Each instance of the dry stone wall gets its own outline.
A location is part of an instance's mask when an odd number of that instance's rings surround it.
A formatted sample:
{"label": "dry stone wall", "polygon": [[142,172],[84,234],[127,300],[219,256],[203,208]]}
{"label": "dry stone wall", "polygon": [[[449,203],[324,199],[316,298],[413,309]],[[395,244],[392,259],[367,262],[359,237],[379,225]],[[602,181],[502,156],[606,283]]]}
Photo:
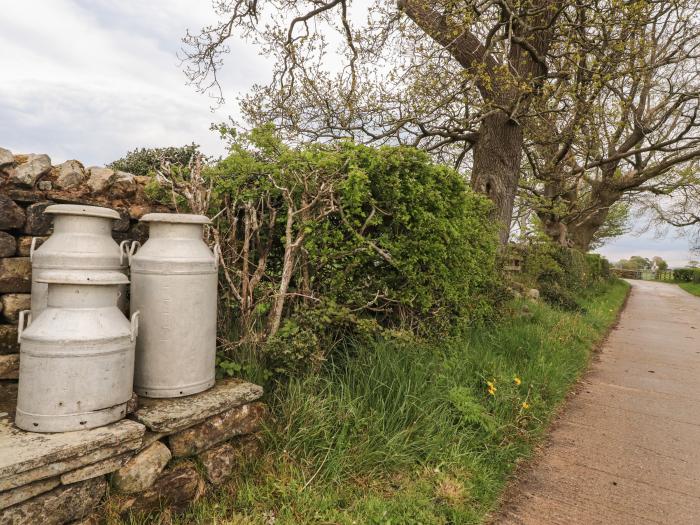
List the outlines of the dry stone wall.
{"label": "dry stone wall", "polygon": [[150,202],[144,190],[151,178],[100,167],[86,167],[77,160],[70,160],[55,166],[47,154],[15,154],[0,147],[0,381],[17,380],[19,361],[17,331],[19,312],[29,308],[31,284],[31,263],[29,258],[32,238],[38,238],[37,247],[50,235],[52,227],[51,217],[43,213],[47,206],[54,204],[82,204],[108,207],[118,211],[121,218],[113,225],[113,236],[117,242],[128,239],[138,240],[143,243],[147,237],[147,229],[137,221],[142,215],[154,211],[172,211],[166,207]]}
{"label": "dry stone wall", "polygon": [[221,484],[241,473],[247,463],[258,457],[262,450],[259,432],[267,410],[259,400],[263,389],[256,385],[233,379],[218,381],[209,391],[177,399],[140,399],[127,419],[99,428],[81,431],[51,434],[41,434],[22,431],[12,424],[13,403],[16,396],[16,385],[5,384],[0,392],[4,397],[0,410],[6,410],[0,417],[0,525],[103,523],[110,517],[141,519],[145,515],[168,508],[171,513],[183,512],[210,488]]}

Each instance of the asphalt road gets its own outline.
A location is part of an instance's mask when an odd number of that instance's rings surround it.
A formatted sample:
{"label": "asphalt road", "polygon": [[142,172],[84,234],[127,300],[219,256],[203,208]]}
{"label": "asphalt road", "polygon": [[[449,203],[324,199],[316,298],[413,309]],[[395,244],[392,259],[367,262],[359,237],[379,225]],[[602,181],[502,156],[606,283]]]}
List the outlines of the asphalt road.
{"label": "asphalt road", "polygon": [[633,288],[619,324],[611,333],[581,385],[554,426],[548,442],[539,459],[527,470],[497,523],[505,525],[593,525],[700,524],[700,299],[671,284],[630,280]]}

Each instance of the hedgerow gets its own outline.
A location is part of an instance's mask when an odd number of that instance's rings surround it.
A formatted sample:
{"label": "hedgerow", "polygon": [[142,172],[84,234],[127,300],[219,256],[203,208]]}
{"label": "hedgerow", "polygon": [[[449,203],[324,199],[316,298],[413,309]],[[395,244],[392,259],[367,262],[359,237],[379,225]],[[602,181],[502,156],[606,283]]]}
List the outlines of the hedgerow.
{"label": "hedgerow", "polygon": [[495,228],[488,218],[490,201],[470,190],[462,175],[452,169],[432,162],[426,153],[410,147],[369,147],[348,142],[308,145],[297,148],[284,145],[267,126],[234,140],[230,154],[205,173],[212,186],[211,214],[218,215],[215,232],[223,252],[224,309],[231,341],[258,347],[276,373],[317,366],[349,341],[378,334],[419,338],[449,332],[459,325],[490,317],[496,309],[491,292],[497,289]]}

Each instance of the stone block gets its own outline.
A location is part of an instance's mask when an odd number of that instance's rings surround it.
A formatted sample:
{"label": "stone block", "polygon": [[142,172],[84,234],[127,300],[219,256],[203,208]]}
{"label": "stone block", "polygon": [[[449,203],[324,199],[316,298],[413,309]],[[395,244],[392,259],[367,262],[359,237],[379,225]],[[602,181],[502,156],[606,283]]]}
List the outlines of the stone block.
{"label": "stone block", "polygon": [[31,303],[31,294],[6,294],[1,296],[0,297],[0,302],[2,305],[2,313],[4,318],[12,324],[17,324],[19,318],[19,314],[22,310],[26,310],[30,309]]}
{"label": "stone block", "polygon": [[140,204],[136,204],[129,207],[129,214],[131,219],[138,220],[144,215],[151,212],[152,210],[151,206]]}
{"label": "stone block", "polygon": [[184,457],[196,454],[233,437],[253,433],[260,428],[266,412],[266,405],[258,402],[237,407],[212,417],[199,424],[169,436],[169,447],[174,457]]}
{"label": "stone block", "polygon": [[39,236],[48,235],[52,229],[53,221],[53,216],[44,213],[45,209],[54,203],[47,201],[44,202],[36,203],[29,206],[26,210],[26,219],[22,230],[26,235]]}
{"label": "stone block", "polygon": [[0,324],[0,356],[2,355],[13,354],[19,352],[19,344],[17,340],[18,334],[18,330],[17,326]]}
{"label": "stone block", "polygon": [[53,185],[52,181],[48,180],[42,180],[37,183],[37,188],[40,190],[44,191],[48,191],[52,190]]}
{"label": "stone block", "polygon": [[115,456],[139,449],[145,429],[144,425],[128,420],[124,420],[99,428],[72,432],[45,434],[28,432],[19,429],[3,417],[0,421],[0,492],[37,480],[55,476]]}
{"label": "stone block", "polygon": [[128,237],[133,240],[137,241],[143,244],[148,240],[149,231],[147,223],[138,222],[138,223],[133,224],[130,228]]}
{"label": "stone block", "polygon": [[89,176],[87,180],[87,184],[92,193],[97,193],[102,192],[110,188],[116,177],[116,172],[110,168],[92,167],[89,170]]}
{"label": "stone block", "polygon": [[109,474],[116,471],[122,467],[131,457],[131,453],[127,453],[117,456],[111,457],[101,461],[65,473],[61,475],[60,480],[62,484],[66,485]]}
{"label": "stone block", "polygon": [[87,179],[87,174],[82,164],[76,160],[68,160],[56,167],[57,171],[56,185],[59,190],[67,190],[81,185]]}
{"label": "stone block", "polygon": [[125,493],[137,493],[142,491],[151,487],[170,460],[172,456],[170,451],[166,445],[159,441],[155,441],[133,457],[112,476],[112,482],[115,488]]}
{"label": "stone block", "polygon": [[123,207],[114,209],[120,214],[120,219],[113,222],[112,232],[128,232],[130,225],[130,217],[128,209]]}
{"label": "stone block", "polygon": [[12,257],[17,250],[17,242],[13,236],[6,232],[0,231],[0,257]]}
{"label": "stone block", "polygon": [[29,257],[13,257],[11,258],[4,258],[0,259],[0,293],[31,293],[31,263]]}
{"label": "stone block", "polygon": [[5,492],[0,493],[0,510],[22,502],[40,494],[47,492],[58,486],[60,482],[59,478],[55,477],[30,483]]}
{"label": "stone block", "polygon": [[14,379],[18,379],[19,375],[20,355],[18,354],[9,354],[7,355],[0,355],[0,379],[5,380]]}
{"label": "stone block", "polygon": [[536,301],[539,300],[540,296],[539,290],[534,288],[532,289],[528,289],[526,295],[528,298]]}
{"label": "stone block", "polygon": [[11,234],[1,231],[0,232],[0,257],[10,257],[14,255],[16,251],[17,247],[17,243],[15,239]]}
{"label": "stone block", "polygon": [[4,148],[0,148],[0,168],[5,167],[14,163],[14,157],[11,151]]}
{"label": "stone block", "polygon": [[130,513],[136,515],[146,514],[161,509],[168,508],[175,513],[183,513],[190,504],[198,500],[204,492],[205,488],[204,480],[193,466],[186,464],[180,464],[172,469],[164,471],[150,488],[138,495],[127,499],[120,506],[120,514],[125,515]]}
{"label": "stone block", "polygon": [[127,403],[126,408],[126,414],[130,414],[134,412],[138,409],[139,403],[139,399],[137,394],[133,392],[131,397]]}
{"label": "stone block", "polygon": [[91,513],[104,497],[107,489],[106,479],[98,477],[78,483],[66,486],[60,486],[50,491],[8,508],[0,513],[0,524],[25,525],[23,524],[60,525],[83,518]]}
{"label": "stone block", "polygon": [[14,184],[23,187],[32,188],[40,178],[51,170],[51,161],[47,154],[31,154],[29,155],[15,156],[15,160],[19,164],[9,171],[10,181]]}
{"label": "stone block", "polygon": [[48,238],[48,236],[20,236],[17,241],[17,255],[23,257],[29,257],[31,252],[31,247],[32,239],[35,238],[37,239],[35,249],[38,249]]}
{"label": "stone block", "polygon": [[206,479],[214,485],[219,485],[229,478],[233,472],[241,469],[242,467],[260,457],[263,451],[261,438],[256,434],[239,437],[214,447],[203,452],[198,455],[204,469]]}
{"label": "stone block", "polygon": [[7,189],[6,194],[11,199],[22,206],[46,200],[45,193],[36,189],[20,189],[11,187]]}
{"label": "stone block", "polygon": [[212,416],[258,399],[262,396],[264,390],[260,386],[239,380],[233,379],[218,380],[210,390],[181,398],[165,399],[152,399],[144,398],[140,400],[142,406],[131,416],[154,432],[172,433],[198,424]]}
{"label": "stone block", "polygon": [[136,192],[137,188],[134,175],[121,171],[117,171],[114,179],[110,188],[110,195],[118,199],[126,199],[134,196]]}
{"label": "stone block", "polygon": [[7,195],[0,193],[0,230],[20,229],[24,225],[25,219],[25,211],[19,206]]}

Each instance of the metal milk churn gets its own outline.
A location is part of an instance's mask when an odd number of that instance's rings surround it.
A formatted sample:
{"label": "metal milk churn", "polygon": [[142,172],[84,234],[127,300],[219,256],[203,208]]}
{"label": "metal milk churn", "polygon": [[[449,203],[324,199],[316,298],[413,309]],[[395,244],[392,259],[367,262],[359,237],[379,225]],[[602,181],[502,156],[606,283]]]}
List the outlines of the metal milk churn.
{"label": "metal milk churn", "polygon": [[137,342],[134,387],[136,393],[146,397],[163,398],[185,396],[206,390],[215,383],[215,370],[217,295],[217,259],[202,238],[204,225],[210,222],[207,217],[199,215],[152,213],[143,216],[140,220],[149,223],[149,240],[130,258],[131,272],[131,309],[140,311],[140,334]]}
{"label": "metal milk churn", "polygon": [[[113,221],[121,217],[116,211],[106,208],[82,205],[52,205],[46,208],[45,213],[54,215],[54,233],[36,250],[34,238],[30,254],[32,265],[31,309],[34,319],[47,306],[47,284],[40,281],[44,272],[53,270],[100,271],[119,271],[127,274],[126,240],[119,246],[111,236]],[[128,307],[126,291],[126,285],[122,285],[119,306],[125,313]]]}
{"label": "metal milk churn", "polygon": [[119,287],[129,282],[125,275],[118,272],[83,272],[54,270],[44,272],[38,281],[47,285],[47,307],[24,328],[29,311],[21,311],[19,328],[20,356],[19,384],[15,424],[21,429],[37,432],[62,432],[94,428],[122,419],[126,414],[126,404],[132,395],[135,340],[138,328],[138,311],[133,314],[130,322],[117,307]]}

